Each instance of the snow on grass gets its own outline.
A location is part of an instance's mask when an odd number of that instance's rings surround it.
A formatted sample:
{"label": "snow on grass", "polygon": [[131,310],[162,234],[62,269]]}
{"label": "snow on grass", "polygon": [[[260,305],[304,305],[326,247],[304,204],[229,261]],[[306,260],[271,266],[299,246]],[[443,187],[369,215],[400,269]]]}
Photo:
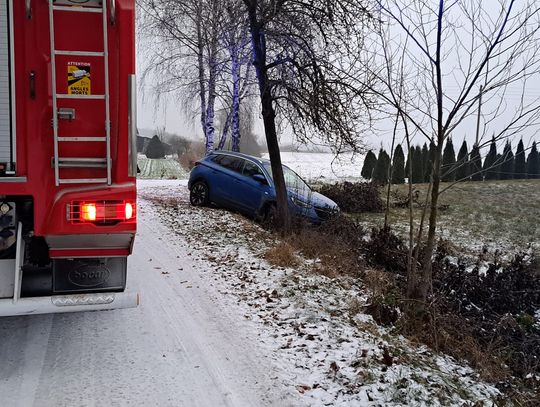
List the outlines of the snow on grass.
{"label": "snow on grass", "polygon": [[[308,182],[333,182],[361,178],[361,171],[365,157],[362,155],[354,155],[350,153],[343,153],[336,157],[332,154],[326,153],[288,152],[283,152],[281,155],[282,162],[296,172]],[[268,159],[268,154],[262,156]]]}
{"label": "snow on grass", "polygon": [[[137,188],[144,191],[148,189],[152,189],[154,195],[174,196],[175,192],[179,190],[182,187],[187,187],[188,180],[186,179],[163,180],[155,179],[137,179]],[[182,188],[182,193],[185,194],[185,188]]]}
{"label": "snow on grass", "polygon": [[[460,183],[449,189],[440,196],[439,204],[443,209],[439,211],[437,231],[439,237],[447,239],[464,251],[476,254],[483,252],[492,259],[497,256],[501,260],[504,256],[511,258],[516,252],[523,251],[532,252],[540,250],[540,191],[540,180],[511,180],[504,181],[468,182]],[[408,208],[390,207],[390,223],[397,232],[405,238],[408,234]],[[384,221],[384,214],[358,214],[357,219],[367,226],[381,226]],[[406,196],[408,185],[392,186],[394,193],[400,195],[402,199]],[[419,202],[424,202],[427,184],[413,185],[420,194]],[[422,208],[414,206],[415,226],[419,224]],[[442,183],[443,189],[449,184]]]}
{"label": "snow on grass", "polygon": [[496,389],[479,381],[477,373],[447,357],[434,354],[425,347],[416,347],[406,340],[375,324],[372,318],[361,311],[369,299],[360,281],[349,277],[332,279],[312,273],[309,261],[297,269],[270,266],[263,258],[265,252],[278,243],[275,237],[241,216],[214,208],[194,208],[189,205],[187,189],[175,184],[158,182],[141,186],[141,196],[158,204],[161,220],[189,242],[194,254],[206,262],[209,272],[204,274],[219,286],[219,290],[251,327],[256,330],[261,345],[267,348],[279,370],[283,385],[296,390],[309,406],[432,406],[493,405],[491,400],[499,394]]}
{"label": "snow on grass", "polygon": [[188,172],[184,170],[176,160],[172,158],[156,159],[149,159],[144,156],[138,155],[138,164],[140,171],[137,178],[144,179],[180,179],[188,177]]}

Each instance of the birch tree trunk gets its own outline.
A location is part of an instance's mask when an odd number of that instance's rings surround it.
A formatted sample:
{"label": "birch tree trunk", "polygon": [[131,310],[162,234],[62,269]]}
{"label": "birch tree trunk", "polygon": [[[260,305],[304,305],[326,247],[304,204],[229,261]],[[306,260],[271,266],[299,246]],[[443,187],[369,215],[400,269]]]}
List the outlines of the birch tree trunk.
{"label": "birch tree trunk", "polygon": [[229,136],[230,124],[231,121],[230,114],[228,114],[225,121],[220,139],[217,150],[223,150],[225,146],[228,136]]}
{"label": "birch tree trunk", "polygon": [[215,117],[216,86],[217,74],[217,63],[212,55],[209,60],[208,94],[208,101],[206,109],[205,118],[204,129],[206,141],[206,152],[209,153],[214,150],[215,129],[214,125]]}
{"label": "birch tree trunk", "polygon": [[206,125],[206,112],[207,108],[206,101],[206,81],[204,57],[204,45],[202,27],[202,6],[199,4],[197,8],[196,31],[197,29],[197,60],[199,91],[200,105],[200,122],[205,140],[207,140]]}
{"label": "birch tree trunk", "polygon": [[238,47],[235,43],[231,48],[231,72],[233,85],[232,98],[231,127],[232,151],[239,152],[240,150],[240,74],[241,66]]}

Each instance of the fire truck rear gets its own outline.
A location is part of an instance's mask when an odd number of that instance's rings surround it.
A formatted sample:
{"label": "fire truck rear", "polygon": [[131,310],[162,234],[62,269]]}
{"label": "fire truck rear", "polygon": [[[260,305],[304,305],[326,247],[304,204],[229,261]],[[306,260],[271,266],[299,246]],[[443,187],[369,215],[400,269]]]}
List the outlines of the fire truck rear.
{"label": "fire truck rear", "polygon": [[107,309],[135,306],[139,300],[137,294],[126,291],[127,258],[132,249],[136,228],[136,119],[134,35],[134,0],[0,0],[0,316]]}

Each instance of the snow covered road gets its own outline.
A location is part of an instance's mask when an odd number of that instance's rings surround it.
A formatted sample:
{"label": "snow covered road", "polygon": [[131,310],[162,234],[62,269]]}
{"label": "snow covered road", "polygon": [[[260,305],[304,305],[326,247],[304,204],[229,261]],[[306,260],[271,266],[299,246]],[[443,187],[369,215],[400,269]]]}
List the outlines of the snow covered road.
{"label": "snow covered road", "polygon": [[139,214],[139,230],[134,253],[129,262],[128,287],[141,291],[142,303],[139,308],[104,312],[17,317],[0,319],[0,406],[229,406],[302,405],[278,381],[273,367],[244,326],[220,304],[220,297],[216,289],[202,279],[197,260],[193,259],[184,241],[160,223],[150,206],[142,202]]}

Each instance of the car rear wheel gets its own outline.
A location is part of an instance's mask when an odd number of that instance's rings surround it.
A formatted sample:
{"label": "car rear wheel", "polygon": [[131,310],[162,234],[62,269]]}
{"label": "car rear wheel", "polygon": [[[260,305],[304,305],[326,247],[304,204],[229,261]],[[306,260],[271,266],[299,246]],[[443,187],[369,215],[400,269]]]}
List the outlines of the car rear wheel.
{"label": "car rear wheel", "polygon": [[192,187],[190,193],[190,203],[194,206],[207,206],[209,203],[209,189],[206,183],[202,181],[197,181]]}

